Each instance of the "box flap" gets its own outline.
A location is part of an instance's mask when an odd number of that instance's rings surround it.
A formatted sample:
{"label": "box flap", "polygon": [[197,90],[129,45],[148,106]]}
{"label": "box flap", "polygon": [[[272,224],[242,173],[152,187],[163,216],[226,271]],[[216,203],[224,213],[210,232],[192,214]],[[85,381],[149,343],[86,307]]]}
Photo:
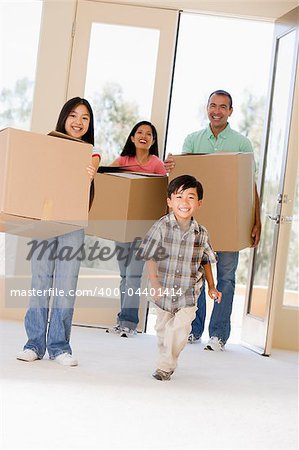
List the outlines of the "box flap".
{"label": "box flap", "polygon": [[218,156],[223,154],[228,155],[244,155],[250,152],[241,152],[217,151],[219,152],[209,153],[185,153],[174,155],[173,156],[174,158],[184,156],[182,157],[189,156],[205,156],[209,157],[214,156]]}
{"label": "box flap", "polygon": [[80,143],[84,143],[88,144],[88,143],[82,140],[71,136],[64,133],[54,130],[49,133],[48,132],[48,136],[61,138],[64,139],[80,142]]}

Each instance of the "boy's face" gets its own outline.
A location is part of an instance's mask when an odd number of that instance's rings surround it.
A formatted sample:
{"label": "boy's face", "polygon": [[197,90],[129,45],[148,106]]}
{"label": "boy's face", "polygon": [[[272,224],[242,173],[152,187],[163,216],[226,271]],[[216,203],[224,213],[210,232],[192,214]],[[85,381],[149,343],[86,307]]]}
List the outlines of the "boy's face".
{"label": "boy's face", "polygon": [[194,213],[194,211],[202,205],[202,200],[198,200],[198,196],[196,188],[189,188],[183,191],[180,187],[176,193],[171,194],[171,198],[167,198],[167,203],[170,208],[172,208],[177,220],[182,221],[189,221]]}

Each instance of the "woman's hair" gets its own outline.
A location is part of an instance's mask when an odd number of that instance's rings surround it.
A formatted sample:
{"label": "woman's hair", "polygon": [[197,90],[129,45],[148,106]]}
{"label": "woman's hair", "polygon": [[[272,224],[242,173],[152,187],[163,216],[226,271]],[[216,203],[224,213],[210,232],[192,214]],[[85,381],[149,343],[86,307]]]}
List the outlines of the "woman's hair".
{"label": "woman's hair", "polygon": [[67,101],[62,108],[56,126],[56,131],[66,133],[65,126],[66,121],[70,113],[80,104],[85,105],[88,110],[90,116],[90,120],[89,127],[87,131],[83,137],[82,135],[82,140],[93,145],[94,145],[94,121],[93,112],[91,107],[89,103],[85,98],[76,97]]}
{"label": "woman's hair", "polygon": [[133,128],[130,133],[124,146],[120,156],[135,156],[136,154],[136,148],[134,143],[132,142],[131,137],[134,136],[138,128],[143,125],[147,125],[151,127],[152,132],[154,141],[152,145],[149,150],[149,154],[159,157],[158,148],[157,131],[155,127],[151,122],[145,121],[139,121]]}
{"label": "woman's hair", "polygon": [[203,189],[202,185],[195,177],[188,175],[183,175],[175,178],[169,183],[167,191],[167,197],[170,198],[172,194],[176,194],[179,190],[184,191],[190,188],[195,188],[197,192],[198,197],[198,201],[203,199]]}

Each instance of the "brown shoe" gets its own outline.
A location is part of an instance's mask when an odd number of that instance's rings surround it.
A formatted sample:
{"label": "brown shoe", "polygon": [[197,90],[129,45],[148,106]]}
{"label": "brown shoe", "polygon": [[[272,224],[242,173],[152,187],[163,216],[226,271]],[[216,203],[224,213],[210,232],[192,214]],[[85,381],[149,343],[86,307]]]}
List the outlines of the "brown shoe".
{"label": "brown shoe", "polygon": [[173,371],[167,372],[160,369],[157,369],[152,375],[156,380],[163,381],[169,381],[171,377],[171,375],[175,372]]}

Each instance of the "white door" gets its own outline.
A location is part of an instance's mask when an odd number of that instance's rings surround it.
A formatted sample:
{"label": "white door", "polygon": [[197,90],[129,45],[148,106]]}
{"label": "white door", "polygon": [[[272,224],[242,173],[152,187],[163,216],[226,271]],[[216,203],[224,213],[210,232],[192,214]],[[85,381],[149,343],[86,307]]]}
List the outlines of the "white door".
{"label": "white door", "polygon": [[[179,15],[177,11],[109,4],[89,1],[79,0],[74,27],[74,38],[68,87],[68,98],[78,95],[84,95],[94,103],[96,116],[101,113],[98,109],[98,103],[102,100],[107,102],[101,112],[105,112],[113,95],[117,97],[122,96],[122,104],[129,109],[135,106],[138,118],[151,120],[158,130],[160,154],[163,155],[163,147],[171,84],[178,20]],[[102,142],[99,136],[96,142],[105,153],[103,157],[107,158],[107,150],[103,147],[111,142]],[[105,133],[105,129],[101,130],[103,122],[102,117],[95,117],[99,127],[98,134]],[[112,133],[118,132],[112,128]],[[111,148],[110,153],[116,150]],[[129,132],[132,127],[130,123]],[[107,129],[107,120],[105,124]]]}
{"label": "white door", "polygon": [[[103,165],[108,164],[120,154],[126,138],[133,126],[140,120],[150,120],[157,127],[160,156],[162,157],[164,144],[178,23],[178,11],[120,5],[79,0],[73,30],[74,36],[67,93],[67,97],[83,96],[89,100],[93,108],[95,117],[95,146],[101,154]],[[82,297],[77,299],[74,321],[81,324],[107,326],[115,323],[120,301],[117,294],[119,283],[119,273],[117,261],[96,261],[92,264],[82,261],[78,289],[90,289],[99,288],[103,295],[90,298]],[[141,302],[139,330],[144,329],[147,306]],[[113,242],[97,238],[100,246],[115,247]],[[87,236],[86,245],[94,239]]]}
{"label": "white door", "polygon": [[[263,171],[260,178],[262,232],[260,246],[252,252],[251,265],[251,274],[247,294],[242,331],[242,340],[243,344],[264,355],[270,355],[273,341],[273,335],[276,335],[275,345],[284,348],[295,349],[296,334],[298,315],[298,271],[297,267],[298,257],[298,217],[295,213],[296,207],[296,185],[298,161],[298,113],[298,85],[296,97],[295,91],[298,57],[298,17],[299,7],[277,20],[274,33],[272,72],[263,160]],[[284,323],[287,328],[288,341],[277,342]]]}

